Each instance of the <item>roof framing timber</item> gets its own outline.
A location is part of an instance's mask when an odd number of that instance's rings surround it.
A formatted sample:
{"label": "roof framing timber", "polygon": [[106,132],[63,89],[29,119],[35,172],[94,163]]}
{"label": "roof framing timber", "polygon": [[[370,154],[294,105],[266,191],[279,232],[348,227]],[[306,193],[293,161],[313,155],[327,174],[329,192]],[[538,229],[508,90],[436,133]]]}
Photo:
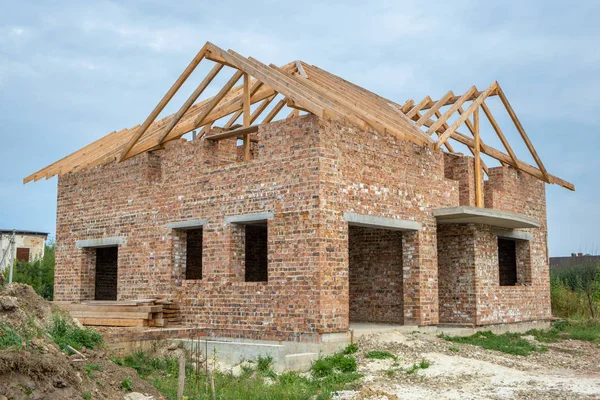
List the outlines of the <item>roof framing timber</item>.
{"label": "roof framing timber", "polygon": [[[437,150],[443,146],[450,152],[455,153],[450,141],[455,141],[466,146],[477,159],[478,170],[487,173],[488,168],[479,155],[483,154],[544,181],[574,190],[574,185],[548,173],[532,143],[499,84],[495,81],[483,92],[473,86],[461,95],[450,91],[436,101],[427,96],[417,103],[411,99],[400,105],[317,67],[298,60],[279,67],[273,64],[267,65],[251,57],[247,58],[231,50],[226,51],[208,41],[189,64],[141,125],[111,133],[73,153],[26,177],[24,183],[76,171],[85,170],[116,161],[123,161],[144,152],[163,149],[165,143],[179,138],[190,131],[201,128],[200,135],[208,140],[222,140],[241,137],[244,141],[244,160],[250,160],[250,142],[256,142],[256,137],[249,136],[259,130],[258,125],[252,125],[271,106],[261,124],[271,123],[287,105],[292,110],[287,119],[299,115],[300,110],[317,116],[355,125],[361,129],[371,129],[381,134],[390,134],[402,140],[409,140],[417,145]],[[518,158],[485,101],[490,96],[498,96],[534,160],[537,166],[529,165]],[[214,66],[176,113],[155,121],[159,115],[198,66],[204,59],[214,62]],[[508,154],[485,144],[479,126],[480,107]],[[233,68],[234,74],[214,97],[197,101],[224,67]],[[210,134],[213,123],[227,117],[224,132]],[[464,124],[474,138],[458,132],[459,127]],[[240,129],[233,125],[243,116],[243,124]],[[272,102],[279,96],[283,97],[273,107]],[[243,83],[236,85],[243,76]],[[252,113],[250,107],[257,104]]]}

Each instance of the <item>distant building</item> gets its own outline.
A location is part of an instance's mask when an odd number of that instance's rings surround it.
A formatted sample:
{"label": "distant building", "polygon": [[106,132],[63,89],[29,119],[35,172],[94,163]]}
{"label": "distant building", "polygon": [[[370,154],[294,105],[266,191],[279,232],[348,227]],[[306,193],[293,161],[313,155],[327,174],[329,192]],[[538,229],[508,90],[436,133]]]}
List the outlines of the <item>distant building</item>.
{"label": "distant building", "polygon": [[595,263],[600,265],[600,255],[594,255],[579,253],[572,253],[571,256],[557,257],[550,257],[550,268],[556,270],[567,267],[575,265],[580,265],[590,263]]}
{"label": "distant building", "polygon": [[23,230],[18,230],[0,229],[0,271],[3,271],[13,260],[31,261],[44,256],[45,242],[49,233]]}

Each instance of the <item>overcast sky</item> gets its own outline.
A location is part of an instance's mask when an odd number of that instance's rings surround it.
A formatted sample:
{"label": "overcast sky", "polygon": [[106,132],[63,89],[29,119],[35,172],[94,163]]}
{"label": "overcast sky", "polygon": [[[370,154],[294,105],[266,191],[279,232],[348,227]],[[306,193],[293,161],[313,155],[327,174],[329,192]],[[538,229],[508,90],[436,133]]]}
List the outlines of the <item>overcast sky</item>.
{"label": "overcast sky", "polygon": [[[297,58],[319,66],[399,103],[411,98],[440,97],[450,89],[459,94],[474,84],[481,90],[497,79],[511,102],[549,171],[577,185],[576,193],[556,186],[547,185],[550,255],[566,255],[577,251],[600,252],[600,198],[599,175],[600,117],[600,2],[592,0],[569,3],[562,1],[370,1],[344,2],[214,1],[14,1],[0,0],[0,155],[2,170],[0,177],[0,228],[40,230],[55,233],[57,178],[23,185],[22,178],[112,131],[141,123],[206,40],[267,63],[284,64]],[[502,110],[491,99],[489,103],[521,159],[533,163]],[[173,113],[202,78],[203,66],[190,80],[164,113]],[[481,125],[488,144],[500,146],[489,126]]]}

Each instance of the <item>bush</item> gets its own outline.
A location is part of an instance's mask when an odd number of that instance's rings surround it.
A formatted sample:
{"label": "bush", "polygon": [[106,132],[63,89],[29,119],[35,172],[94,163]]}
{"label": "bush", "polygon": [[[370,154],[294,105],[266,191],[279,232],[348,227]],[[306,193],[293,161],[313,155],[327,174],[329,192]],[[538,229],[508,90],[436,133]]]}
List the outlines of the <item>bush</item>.
{"label": "bush", "polygon": [[70,352],[68,345],[79,351],[82,347],[93,349],[102,343],[102,337],[97,331],[87,328],[79,328],[75,326],[60,313],[55,313],[53,316],[53,324],[49,332],[50,335],[58,346],[64,351]]}
{"label": "bush", "polygon": [[[55,244],[51,242],[46,245],[43,258],[29,262],[17,261],[14,266],[13,271],[13,281],[30,285],[40,296],[47,300],[53,300],[54,280],[55,252]],[[9,272],[10,268],[6,268],[4,272],[4,280],[8,283]]]}
{"label": "bush", "polygon": [[578,265],[574,265],[551,271],[551,287],[552,309],[554,315],[559,317],[570,318],[593,318],[598,315],[599,308],[598,303],[600,300],[600,266],[594,263],[589,262]]}

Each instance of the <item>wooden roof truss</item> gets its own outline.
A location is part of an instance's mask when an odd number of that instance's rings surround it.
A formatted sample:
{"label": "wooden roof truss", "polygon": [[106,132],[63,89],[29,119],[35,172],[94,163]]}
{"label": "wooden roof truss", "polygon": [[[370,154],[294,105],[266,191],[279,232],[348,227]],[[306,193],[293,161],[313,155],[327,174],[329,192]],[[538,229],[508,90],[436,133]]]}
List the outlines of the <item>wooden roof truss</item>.
{"label": "wooden roof truss", "polygon": [[[24,183],[115,162],[120,162],[147,151],[161,149],[166,142],[178,139],[186,133],[197,130],[209,140],[242,139],[244,159],[250,159],[250,142],[256,140],[250,136],[259,129],[254,123],[266,112],[261,124],[272,122],[285,106],[292,109],[287,118],[299,115],[300,111],[356,125],[362,129],[370,129],[437,150],[443,147],[450,152],[455,152],[450,141],[456,141],[466,146],[475,156],[477,169],[487,173],[488,168],[479,155],[483,154],[544,181],[574,190],[574,185],[548,173],[497,81],[481,92],[474,86],[462,95],[456,95],[450,91],[436,101],[427,96],[418,103],[411,99],[401,105],[386,99],[315,66],[297,60],[282,66],[266,65],[251,57],[246,58],[231,50],[226,51],[207,42],[141,125],[111,133],[54,163],[26,177]],[[499,96],[537,165],[533,166],[518,159],[485,102],[489,96]],[[214,66],[176,113],[160,119],[156,119],[200,63],[208,61],[214,62]],[[479,131],[479,112],[481,108],[505,148],[506,153],[484,144]],[[197,101],[217,75],[223,72],[223,66],[232,68],[236,71],[216,95],[205,100]],[[225,131],[207,136],[215,122],[228,117],[223,126]],[[471,135],[457,132],[463,123]],[[243,123],[241,127],[234,125],[241,116]]]}

